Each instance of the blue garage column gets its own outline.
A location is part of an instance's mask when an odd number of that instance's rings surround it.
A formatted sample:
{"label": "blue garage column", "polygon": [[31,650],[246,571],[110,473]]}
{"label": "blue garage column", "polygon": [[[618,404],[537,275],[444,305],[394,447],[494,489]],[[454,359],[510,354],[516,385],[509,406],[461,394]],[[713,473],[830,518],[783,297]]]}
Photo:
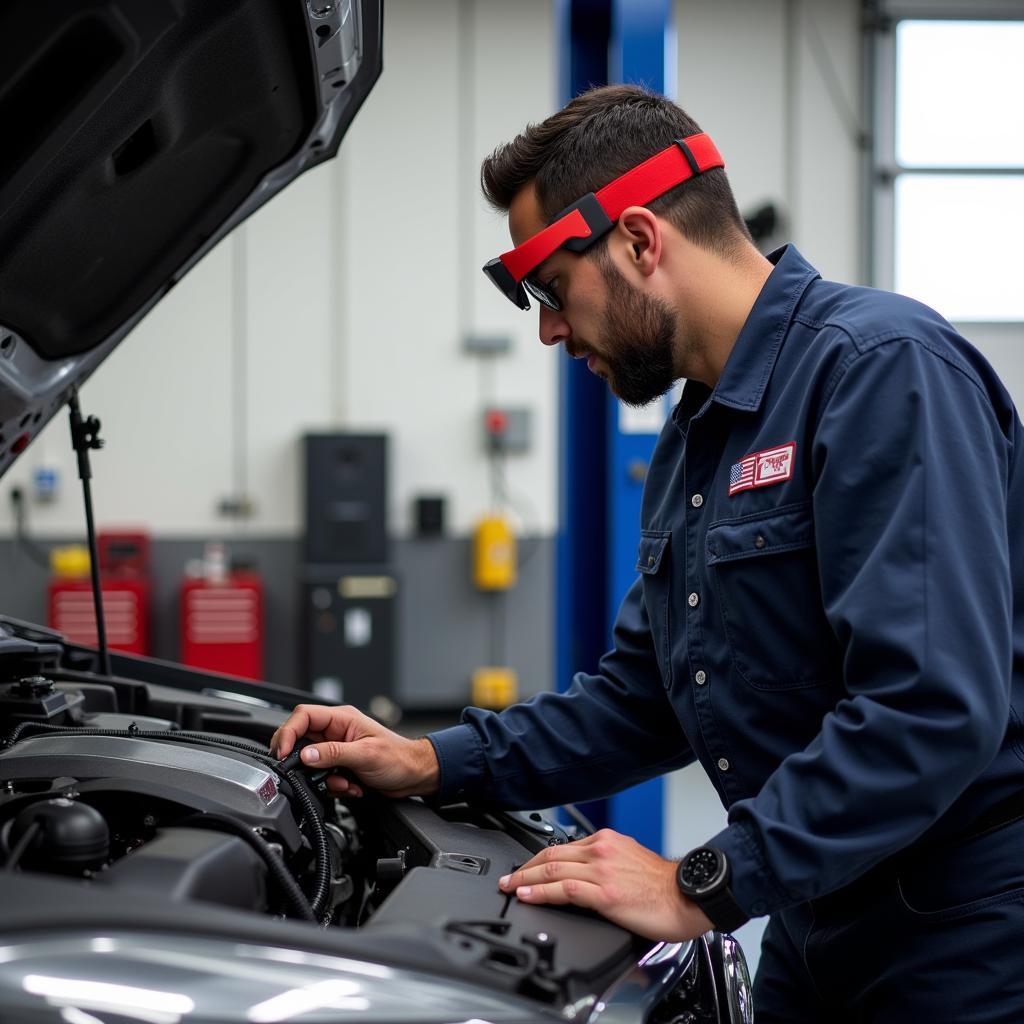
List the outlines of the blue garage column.
{"label": "blue garage column", "polygon": [[[664,417],[664,405],[660,402],[645,410],[630,410],[609,394],[607,419],[608,511],[609,571],[613,598],[609,621],[613,623],[616,605],[635,579],[643,481]],[[666,80],[666,53],[674,48],[670,0],[613,0],[612,41],[609,50],[612,80],[646,85],[654,91],[675,95],[675,82]],[[663,780],[654,779],[610,798],[607,818],[609,827],[634,837],[643,845],[660,853],[663,849]]]}
{"label": "blue garage column", "polygon": [[[593,671],[601,654],[610,646],[611,629],[620,601],[634,580],[643,479],[665,412],[662,402],[641,411],[627,409],[581,364],[563,356],[561,371],[561,462],[560,525],[558,552],[558,631],[556,675],[559,687],[567,687],[575,670]],[[563,103],[588,87],[617,81],[634,82],[671,95],[675,92],[673,55],[675,50],[670,0],[561,0],[558,11],[561,46]],[[662,782],[655,780],[584,808],[598,827],[606,825],[632,836],[649,848],[660,851],[663,843]]]}
{"label": "blue garage column", "polygon": [[[610,582],[607,497],[607,416],[609,407],[604,383],[588,371],[583,362],[572,360],[560,349],[559,458],[559,522],[556,577],[556,686],[567,690],[576,671],[594,672],[600,657],[610,645],[608,618]],[[591,86],[607,84],[609,43],[611,38],[612,0],[559,0],[557,11],[560,46],[560,99],[562,104]],[[581,805],[581,809],[598,828],[608,825],[608,802],[601,800]]]}

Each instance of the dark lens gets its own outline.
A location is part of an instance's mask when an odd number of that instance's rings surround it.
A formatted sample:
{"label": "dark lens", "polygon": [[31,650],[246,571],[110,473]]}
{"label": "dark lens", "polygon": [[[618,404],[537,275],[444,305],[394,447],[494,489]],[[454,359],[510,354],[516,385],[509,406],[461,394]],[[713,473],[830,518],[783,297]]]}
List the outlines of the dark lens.
{"label": "dark lens", "polygon": [[523,310],[529,310],[530,306],[523,286],[517,282],[501,262],[500,258],[494,258],[484,265],[483,270],[485,274],[505,297]]}
{"label": "dark lens", "polygon": [[524,278],[522,283],[528,292],[532,295],[540,302],[549,308],[555,311],[561,311],[561,305],[558,299],[552,291],[544,285],[535,279],[528,276]]}

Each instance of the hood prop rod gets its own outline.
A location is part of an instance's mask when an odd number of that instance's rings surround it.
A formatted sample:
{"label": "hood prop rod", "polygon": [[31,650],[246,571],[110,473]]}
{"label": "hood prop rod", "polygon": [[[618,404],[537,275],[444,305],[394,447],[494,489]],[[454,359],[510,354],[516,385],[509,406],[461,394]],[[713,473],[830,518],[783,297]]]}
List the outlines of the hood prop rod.
{"label": "hood prop rod", "polygon": [[93,507],[90,481],[92,476],[89,454],[90,449],[100,450],[105,443],[99,438],[100,422],[94,415],[83,420],[79,404],[77,389],[72,389],[68,401],[70,413],[70,425],[73,447],[77,455],[78,475],[82,482],[86,520],[92,585],[98,644],[102,674],[112,676],[106,633],[102,594],[99,573],[98,546],[93,514]]}

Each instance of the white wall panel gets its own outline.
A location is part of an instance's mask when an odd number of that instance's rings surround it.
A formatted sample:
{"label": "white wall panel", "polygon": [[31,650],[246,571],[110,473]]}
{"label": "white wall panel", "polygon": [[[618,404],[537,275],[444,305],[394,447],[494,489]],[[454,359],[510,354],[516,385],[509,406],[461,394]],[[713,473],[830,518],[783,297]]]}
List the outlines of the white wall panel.
{"label": "white wall panel", "polygon": [[342,383],[344,425],[351,429],[388,429],[392,438],[392,524],[404,524],[408,494],[423,488],[456,492],[464,504],[473,501],[473,475],[464,470],[471,450],[464,415],[475,383],[474,366],[458,350],[457,234],[459,187],[456,159],[460,130],[457,99],[456,4],[390,3],[385,16],[385,70],[345,142],[342,201],[347,300],[343,332],[345,377]]}
{"label": "white wall panel", "polygon": [[766,201],[785,202],[786,189],[786,101],[784,0],[676,0],[675,12],[678,46],[678,102],[716,142],[726,162],[726,171],[742,213]]}
{"label": "white wall panel", "polygon": [[451,528],[464,533],[488,505],[488,478],[480,432],[480,415],[485,393],[479,361],[461,350],[466,332],[503,333],[513,339],[512,353],[492,360],[493,398],[509,403],[530,405],[535,415],[535,444],[530,454],[509,460],[509,483],[528,494],[537,513],[532,526],[548,532],[555,527],[555,418],[556,357],[536,341],[536,315],[517,312],[484,279],[479,267],[510,244],[502,217],[487,210],[477,187],[480,158],[555,106],[554,16],[546,0],[517,4],[424,3],[407,0],[388,4],[385,73],[351,131],[341,165],[346,291],[342,416],[346,428],[388,428],[393,440],[392,525],[403,533],[409,528],[411,497],[424,491],[448,493]]}
{"label": "white wall panel", "polygon": [[[81,390],[82,412],[98,416],[107,447],[92,454],[94,500],[98,527],[133,524],[168,533],[208,532],[213,524],[213,502],[230,480],[230,453],[227,441],[230,432],[231,286],[231,252],[228,244],[214,250],[150,314]],[[81,495],[66,413],[59,413],[3,481],[0,528],[11,531],[8,491],[17,482],[27,488],[34,468],[43,464],[58,468],[62,493],[54,504],[30,506],[30,523],[39,535],[85,534]]]}
{"label": "white wall panel", "polygon": [[344,288],[335,265],[332,241],[336,229],[332,190],[335,168],[329,163],[313,170],[263,208],[244,228],[247,269],[247,338],[245,370],[246,479],[256,504],[255,515],[246,528],[262,534],[300,533],[302,521],[302,461],[299,439],[304,432],[327,429],[331,424],[333,392],[337,385],[333,351],[341,342],[332,320],[335,310],[335,290]]}
{"label": "white wall panel", "polygon": [[860,100],[859,2],[848,0],[677,0],[675,6],[678,40],[679,102],[719,144],[741,211],[747,213],[766,200],[775,202],[785,217],[784,233],[826,277],[856,282],[864,212],[859,207],[858,151],[850,130],[849,111],[857,113]]}
{"label": "white wall panel", "polygon": [[857,135],[865,123],[860,107],[860,3],[853,0],[795,0],[793,17],[797,66],[793,138],[794,188],[791,236],[803,254],[828,279],[862,284],[860,255],[869,214],[860,202],[860,152]]}

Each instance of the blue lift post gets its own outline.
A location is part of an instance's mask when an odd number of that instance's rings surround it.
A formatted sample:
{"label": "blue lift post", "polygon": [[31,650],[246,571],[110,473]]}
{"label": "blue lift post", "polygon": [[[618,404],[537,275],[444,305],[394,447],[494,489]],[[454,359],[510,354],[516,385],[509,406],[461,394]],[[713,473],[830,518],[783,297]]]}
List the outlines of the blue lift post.
{"label": "blue lift post", "polygon": [[[556,675],[559,686],[567,687],[575,670],[594,670],[601,654],[610,646],[611,629],[620,601],[634,580],[643,478],[660,426],[661,415],[631,415],[584,366],[563,356],[561,371],[561,461],[560,528],[558,548],[558,633]],[[671,0],[562,0],[559,10],[561,39],[563,102],[591,86],[615,81],[639,83],[659,92],[675,92]],[[660,852],[663,846],[663,783],[659,778],[583,808],[598,827],[607,826],[632,836],[647,847]]]}

